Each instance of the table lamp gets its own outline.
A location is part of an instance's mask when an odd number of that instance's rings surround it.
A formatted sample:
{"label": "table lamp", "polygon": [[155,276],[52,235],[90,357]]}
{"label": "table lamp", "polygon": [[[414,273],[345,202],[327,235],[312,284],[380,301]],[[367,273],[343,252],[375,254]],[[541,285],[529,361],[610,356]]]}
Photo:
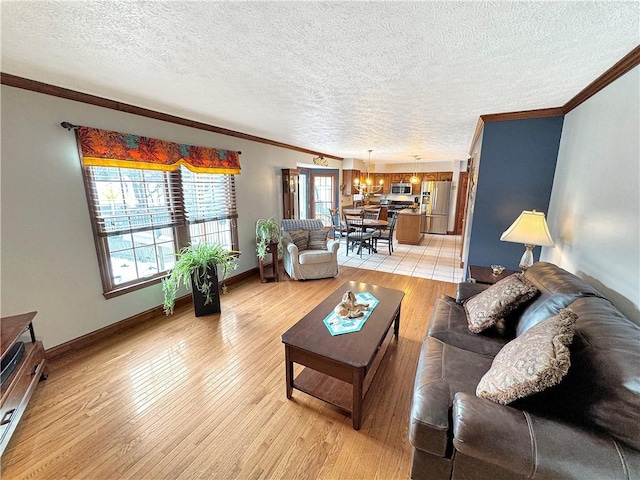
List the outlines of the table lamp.
{"label": "table lamp", "polygon": [[541,212],[529,211],[524,210],[520,215],[506,231],[501,235],[500,240],[505,241],[524,244],[526,248],[519,265],[523,272],[533,264],[533,251],[534,246],[555,247],[545,219],[545,214]]}

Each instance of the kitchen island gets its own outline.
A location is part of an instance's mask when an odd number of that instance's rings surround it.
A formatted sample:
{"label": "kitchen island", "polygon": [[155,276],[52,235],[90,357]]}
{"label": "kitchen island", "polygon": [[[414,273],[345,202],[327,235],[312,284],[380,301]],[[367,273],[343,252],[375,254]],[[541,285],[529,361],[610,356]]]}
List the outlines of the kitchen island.
{"label": "kitchen island", "polygon": [[396,227],[396,237],[399,244],[405,244],[418,245],[423,237],[423,233],[421,233],[421,220],[423,215],[418,211],[408,208],[399,211]]}

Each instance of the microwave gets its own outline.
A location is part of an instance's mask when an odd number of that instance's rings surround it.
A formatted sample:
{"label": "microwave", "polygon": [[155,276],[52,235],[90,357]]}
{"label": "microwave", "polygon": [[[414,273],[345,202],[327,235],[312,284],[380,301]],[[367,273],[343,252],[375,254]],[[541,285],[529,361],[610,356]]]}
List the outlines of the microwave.
{"label": "microwave", "polygon": [[392,183],[391,186],[391,193],[394,194],[399,194],[408,195],[412,194],[412,185],[409,183]]}

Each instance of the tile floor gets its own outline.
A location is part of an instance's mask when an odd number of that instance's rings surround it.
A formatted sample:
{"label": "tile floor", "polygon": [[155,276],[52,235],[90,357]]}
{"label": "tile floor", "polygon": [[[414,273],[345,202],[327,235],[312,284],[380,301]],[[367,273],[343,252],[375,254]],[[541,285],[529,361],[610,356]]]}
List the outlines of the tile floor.
{"label": "tile floor", "polygon": [[454,283],[462,282],[463,270],[460,266],[461,236],[426,234],[419,245],[409,245],[399,244],[394,239],[394,251],[392,255],[388,255],[388,247],[386,243],[379,245],[378,253],[369,254],[365,248],[361,257],[354,251],[349,251],[346,256],[345,238],[342,239],[338,253],[338,264],[347,266],[394,273]]}

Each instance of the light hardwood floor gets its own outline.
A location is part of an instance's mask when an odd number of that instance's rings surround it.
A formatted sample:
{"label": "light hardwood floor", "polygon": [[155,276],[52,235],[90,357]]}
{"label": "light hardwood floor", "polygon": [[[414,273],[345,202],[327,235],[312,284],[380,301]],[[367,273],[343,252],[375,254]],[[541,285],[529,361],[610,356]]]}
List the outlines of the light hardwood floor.
{"label": "light hardwood floor", "polygon": [[[171,317],[159,317],[49,363],[49,379],[40,383],[2,459],[2,479],[261,479],[409,479],[411,450],[408,438],[408,413],[418,355],[435,299],[442,293],[454,295],[455,284],[342,266],[338,278],[303,282],[284,281],[262,285],[257,277],[231,287],[222,300],[223,315],[195,318],[190,307],[182,307]],[[294,389],[292,401],[285,397],[284,349],[279,336],[314,306],[349,279],[404,290],[402,310],[399,339],[392,342],[365,403],[362,429],[354,431],[348,414]]]}

